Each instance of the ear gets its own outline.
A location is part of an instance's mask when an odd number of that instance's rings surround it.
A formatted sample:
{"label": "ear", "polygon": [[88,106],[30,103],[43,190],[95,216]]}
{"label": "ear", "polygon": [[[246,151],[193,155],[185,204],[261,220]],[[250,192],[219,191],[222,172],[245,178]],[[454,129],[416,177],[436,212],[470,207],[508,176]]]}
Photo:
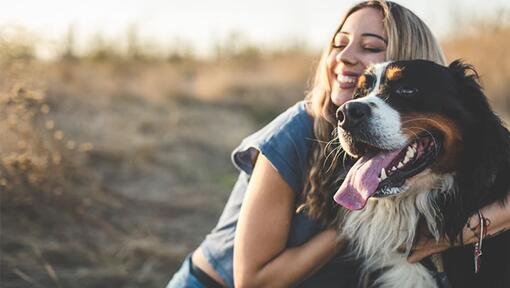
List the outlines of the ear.
{"label": "ear", "polygon": [[451,224],[445,226],[446,232],[451,239],[461,232],[468,217],[484,206],[495,201],[503,201],[510,190],[510,133],[502,124],[501,120],[492,110],[478,80],[478,74],[472,65],[466,64],[460,60],[456,60],[449,65],[449,69],[454,79],[461,101],[467,105],[466,110],[469,115],[469,124],[463,135],[463,149],[460,155],[456,176],[457,191],[455,196],[447,200],[443,208],[445,213],[445,221]]}

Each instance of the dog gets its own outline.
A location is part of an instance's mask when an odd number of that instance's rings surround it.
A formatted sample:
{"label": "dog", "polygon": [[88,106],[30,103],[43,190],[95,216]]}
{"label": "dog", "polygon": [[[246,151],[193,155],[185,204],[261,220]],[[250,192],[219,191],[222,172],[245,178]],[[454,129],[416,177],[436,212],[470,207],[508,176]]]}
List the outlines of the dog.
{"label": "dog", "polygon": [[[436,287],[441,286],[432,272],[424,263],[412,264],[406,261],[421,224],[436,240],[443,237],[457,241],[470,216],[486,205],[498,201],[503,205],[510,190],[510,133],[491,109],[478,81],[478,75],[472,66],[460,60],[453,61],[448,67],[424,60],[388,62],[372,66],[359,78],[353,98],[338,108],[338,138],[344,151],[356,161],[349,171],[333,199],[349,210],[340,228],[343,234],[347,235],[356,256],[363,259],[363,271],[375,277],[369,287]],[[483,242],[483,254],[479,273],[474,272],[473,245],[467,245],[450,249],[440,255],[451,287],[510,287],[510,230],[493,237],[486,237]]]}

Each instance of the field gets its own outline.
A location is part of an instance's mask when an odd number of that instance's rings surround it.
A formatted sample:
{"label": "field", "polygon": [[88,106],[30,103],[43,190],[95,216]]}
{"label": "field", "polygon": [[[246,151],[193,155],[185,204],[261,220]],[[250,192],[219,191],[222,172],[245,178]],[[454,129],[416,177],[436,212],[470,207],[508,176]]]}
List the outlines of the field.
{"label": "field", "polygon": [[[163,287],[186,255],[201,242],[206,233],[214,226],[236,178],[236,172],[230,161],[230,152],[242,139],[305,95],[318,58],[318,52],[295,49],[267,51],[252,47],[206,59],[177,55],[170,57],[140,57],[120,55],[114,51],[104,50],[85,56],[66,55],[54,61],[37,60],[19,43],[10,42],[0,45],[0,184],[1,232],[0,287]],[[468,31],[445,37],[442,43],[449,59],[463,58],[477,67],[493,107],[507,120],[510,113],[510,58],[506,49],[510,36],[510,27],[486,24],[482,33]]]}

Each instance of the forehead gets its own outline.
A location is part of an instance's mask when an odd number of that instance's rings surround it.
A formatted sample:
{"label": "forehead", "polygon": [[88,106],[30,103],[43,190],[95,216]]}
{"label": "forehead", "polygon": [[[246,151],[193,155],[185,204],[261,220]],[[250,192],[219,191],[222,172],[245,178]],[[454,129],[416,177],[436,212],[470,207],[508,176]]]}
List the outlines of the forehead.
{"label": "forehead", "polygon": [[399,80],[404,78],[408,79],[420,78],[429,81],[433,80],[436,81],[448,78],[447,72],[446,68],[430,61],[424,60],[405,60],[403,61],[394,61],[388,62],[385,68],[383,75],[385,79],[390,81]]}
{"label": "forehead", "polygon": [[[409,70],[417,70],[412,67],[411,63],[405,63],[398,61],[387,61],[387,62],[376,64],[367,69],[366,73],[384,81],[394,81],[399,80],[403,78],[405,74],[409,74]],[[410,62],[412,61],[407,61]]]}
{"label": "forehead", "polygon": [[[423,92],[428,91],[432,93],[433,91],[446,90],[451,91],[455,89],[455,85],[452,85],[455,81],[448,68],[430,61],[424,60],[405,60],[401,61],[390,61],[371,66],[365,73],[367,78],[371,78],[375,79],[370,81],[364,80],[370,84],[374,84],[375,88],[379,87],[382,85],[402,85],[402,83],[418,88]],[[362,84],[365,82],[360,82],[358,83]]]}
{"label": "forehead", "polygon": [[370,7],[366,7],[360,9],[349,15],[342,26],[340,32],[350,34],[358,34],[369,33],[378,35],[385,36],[385,33],[383,23],[383,15],[381,11],[375,8]]}

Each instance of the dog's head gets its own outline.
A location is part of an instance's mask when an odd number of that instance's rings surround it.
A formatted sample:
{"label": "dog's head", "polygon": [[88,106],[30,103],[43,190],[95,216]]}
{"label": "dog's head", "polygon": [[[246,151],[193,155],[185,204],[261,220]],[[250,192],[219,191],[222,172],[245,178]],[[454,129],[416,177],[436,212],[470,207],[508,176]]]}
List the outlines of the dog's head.
{"label": "dog's head", "polygon": [[[492,112],[482,91],[476,80],[476,72],[469,66],[457,60],[447,67],[423,60],[389,62],[375,65],[369,69],[360,77],[353,99],[342,105],[337,111],[339,139],[343,149],[350,155],[358,159],[347,175],[341,187],[334,197],[336,202],[351,210],[357,210],[364,207],[369,198],[394,197],[402,197],[421,190],[433,190],[438,183],[446,177],[457,177],[472,178],[463,181],[466,186],[473,185],[472,181],[485,182],[470,189],[488,189],[494,182],[501,169],[508,171],[509,159],[509,141],[508,132]],[[478,191],[479,196],[490,191]],[[508,179],[505,183],[499,183],[508,188]],[[464,198],[474,197],[474,192]]]}

